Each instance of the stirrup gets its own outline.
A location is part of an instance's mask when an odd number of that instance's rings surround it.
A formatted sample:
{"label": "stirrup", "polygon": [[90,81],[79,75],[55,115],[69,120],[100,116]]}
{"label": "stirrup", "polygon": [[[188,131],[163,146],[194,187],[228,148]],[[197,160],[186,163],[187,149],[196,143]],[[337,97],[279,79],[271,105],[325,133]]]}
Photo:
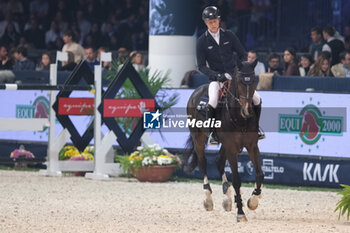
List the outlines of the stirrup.
{"label": "stirrup", "polygon": [[211,132],[208,139],[208,145],[219,145],[219,141],[215,133],[213,132]]}
{"label": "stirrup", "polygon": [[258,140],[261,140],[266,138],[264,131],[259,127],[258,132]]}

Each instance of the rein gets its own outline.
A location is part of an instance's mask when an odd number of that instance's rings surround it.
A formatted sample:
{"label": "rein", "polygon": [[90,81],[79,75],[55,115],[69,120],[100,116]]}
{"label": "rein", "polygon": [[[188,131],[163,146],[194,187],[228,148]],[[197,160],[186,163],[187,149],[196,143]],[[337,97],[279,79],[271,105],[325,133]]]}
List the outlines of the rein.
{"label": "rein", "polygon": [[[253,81],[250,75],[254,74],[254,72],[248,73],[243,73],[239,72],[241,75],[240,81],[246,86],[246,96],[240,95],[237,98],[236,92],[237,94],[237,87],[235,87],[235,94],[232,93],[230,89],[231,89],[231,82],[233,81],[229,80],[225,81],[225,82],[222,89],[225,90],[222,92],[227,93],[232,97],[232,99],[235,101],[242,107],[242,105],[240,101],[238,100],[243,99],[249,100],[249,95],[250,85],[251,85]],[[230,120],[235,127],[236,125],[236,123],[237,119],[231,115],[231,111],[230,113],[228,106],[228,104],[226,101],[226,108],[229,113],[230,117]],[[226,84],[227,82],[227,86]]]}

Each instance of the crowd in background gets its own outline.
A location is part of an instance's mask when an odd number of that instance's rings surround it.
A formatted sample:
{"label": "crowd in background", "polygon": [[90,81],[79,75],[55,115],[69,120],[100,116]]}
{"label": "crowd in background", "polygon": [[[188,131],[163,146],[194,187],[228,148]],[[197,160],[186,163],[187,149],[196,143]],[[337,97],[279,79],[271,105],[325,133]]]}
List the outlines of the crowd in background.
{"label": "crowd in background", "polygon": [[[148,1],[136,0],[54,0],[50,1],[44,0],[0,0],[0,69],[19,70],[46,70],[57,50],[68,52],[68,61],[62,64],[61,70],[72,70],[80,60],[85,59],[92,64],[97,63],[101,52],[114,51],[146,51],[148,47]],[[34,49],[48,51],[43,53],[40,59],[34,61],[28,58],[28,52]]]}
{"label": "crowd in background", "polygon": [[[350,31],[350,27],[346,30],[349,34],[342,36],[331,26],[327,26],[323,28],[319,27],[311,28],[310,35],[312,42],[309,49],[309,53],[302,54],[299,58],[297,55],[297,50],[293,47],[289,47],[284,50],[282,58],[276,53],[271,53],[268,57],[266,70],[264,63],[258,61],[255,72],[258,76],[263,73],[273,73],[277,75],[290,76],[299,76],[336,77],[350,77],[350,49],[349,45]],[[252,62],[259,58],[256,51],[248,51],[248,61]]]}
{"label": "crowd in background", "polygon": [[[54,0],[50,1],[42,0],[0,0],[0,70],[48,70],[54,56],[49,52],[60,50],[68,53],[68,61],[62,64],[61,70],[72,70],[81,60],[85,59],[93,70],[94,65],[99,64],[101,52],[116,51],[119,59],[132,55],[136,67],[145,67],[145,60],[143,54],[136,51],[148,51],[148,1],[136,0]],[[350,45],[350,26],[345,26],[343,37],[331,26],[321,28],[317,26],[310,31],[312,41],[309,52],[297,57],[298,48],[292,46],[285,49],[282,56],[274,52],[264,59],[259,58],[257,52],[252,50],[248,54],[248,60],[252,61],[256,59],[260,60],[256,68],[256,74],[272,71],[279,75],[322,76],[344,76],[349,77],[350,61],[349,53]],[[259,10],[267,8],[273,4],[274,0],[258,1],[202,0],[198,2],[200,8],[215,3],[221,10],[221,27],[231,29],[238,28],[236,32],[241,40],[245,39],[239,30],[240,26],[233,19],[238,16],[250,15],[254,19],[254,15],[260,19],[266,16],[258,14]],[[45,51],[37,61],[27,57],[30,49],[37,49]],[[103,63],[104,68],[110,69],[110,63]],[[200,22],[199,33],[204,23]],[[250,22],[254,27],[254,22]]]}

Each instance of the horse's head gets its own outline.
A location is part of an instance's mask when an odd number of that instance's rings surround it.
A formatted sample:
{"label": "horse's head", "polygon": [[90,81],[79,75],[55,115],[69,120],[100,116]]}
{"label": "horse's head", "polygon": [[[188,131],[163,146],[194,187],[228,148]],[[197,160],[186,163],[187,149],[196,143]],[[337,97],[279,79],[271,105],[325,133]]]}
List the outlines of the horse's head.
{"label": "horse's head", "polygon": [[255,90],[256,83],[256,79],[254,71],[254,69],[257,63],[257,60],[253,61],[255,62],[250,63],[246,61],[242,62],[238,62],[234,83],[235,84],[233,88],[236,88],[235,92],[235,97],[241,107],[241,109],[240,113],[243,118],[247,118],[251,117],[253,112],[252,105],[252,100]]}

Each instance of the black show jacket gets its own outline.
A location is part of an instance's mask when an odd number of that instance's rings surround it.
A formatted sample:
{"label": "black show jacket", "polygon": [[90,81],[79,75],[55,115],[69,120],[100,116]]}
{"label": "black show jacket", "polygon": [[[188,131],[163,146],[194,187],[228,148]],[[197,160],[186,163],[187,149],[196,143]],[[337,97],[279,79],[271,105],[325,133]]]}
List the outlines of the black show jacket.
{"label": "black show jacket", "polygon": [[220,40],[218,45],[215,40],[208,31],[204,32],[197,40],[196,52],[198,69],[203,73],[208,76],[211,81],[215,81],[216,79],[215,75],[218,73],[226,73],[233,74],[236,63],[234,60],[233,52],[237,53],[239,59],[242,61],[246,60],[247,54],[245,50],[237,37],[233,32],[226,30],[220,29]]}

